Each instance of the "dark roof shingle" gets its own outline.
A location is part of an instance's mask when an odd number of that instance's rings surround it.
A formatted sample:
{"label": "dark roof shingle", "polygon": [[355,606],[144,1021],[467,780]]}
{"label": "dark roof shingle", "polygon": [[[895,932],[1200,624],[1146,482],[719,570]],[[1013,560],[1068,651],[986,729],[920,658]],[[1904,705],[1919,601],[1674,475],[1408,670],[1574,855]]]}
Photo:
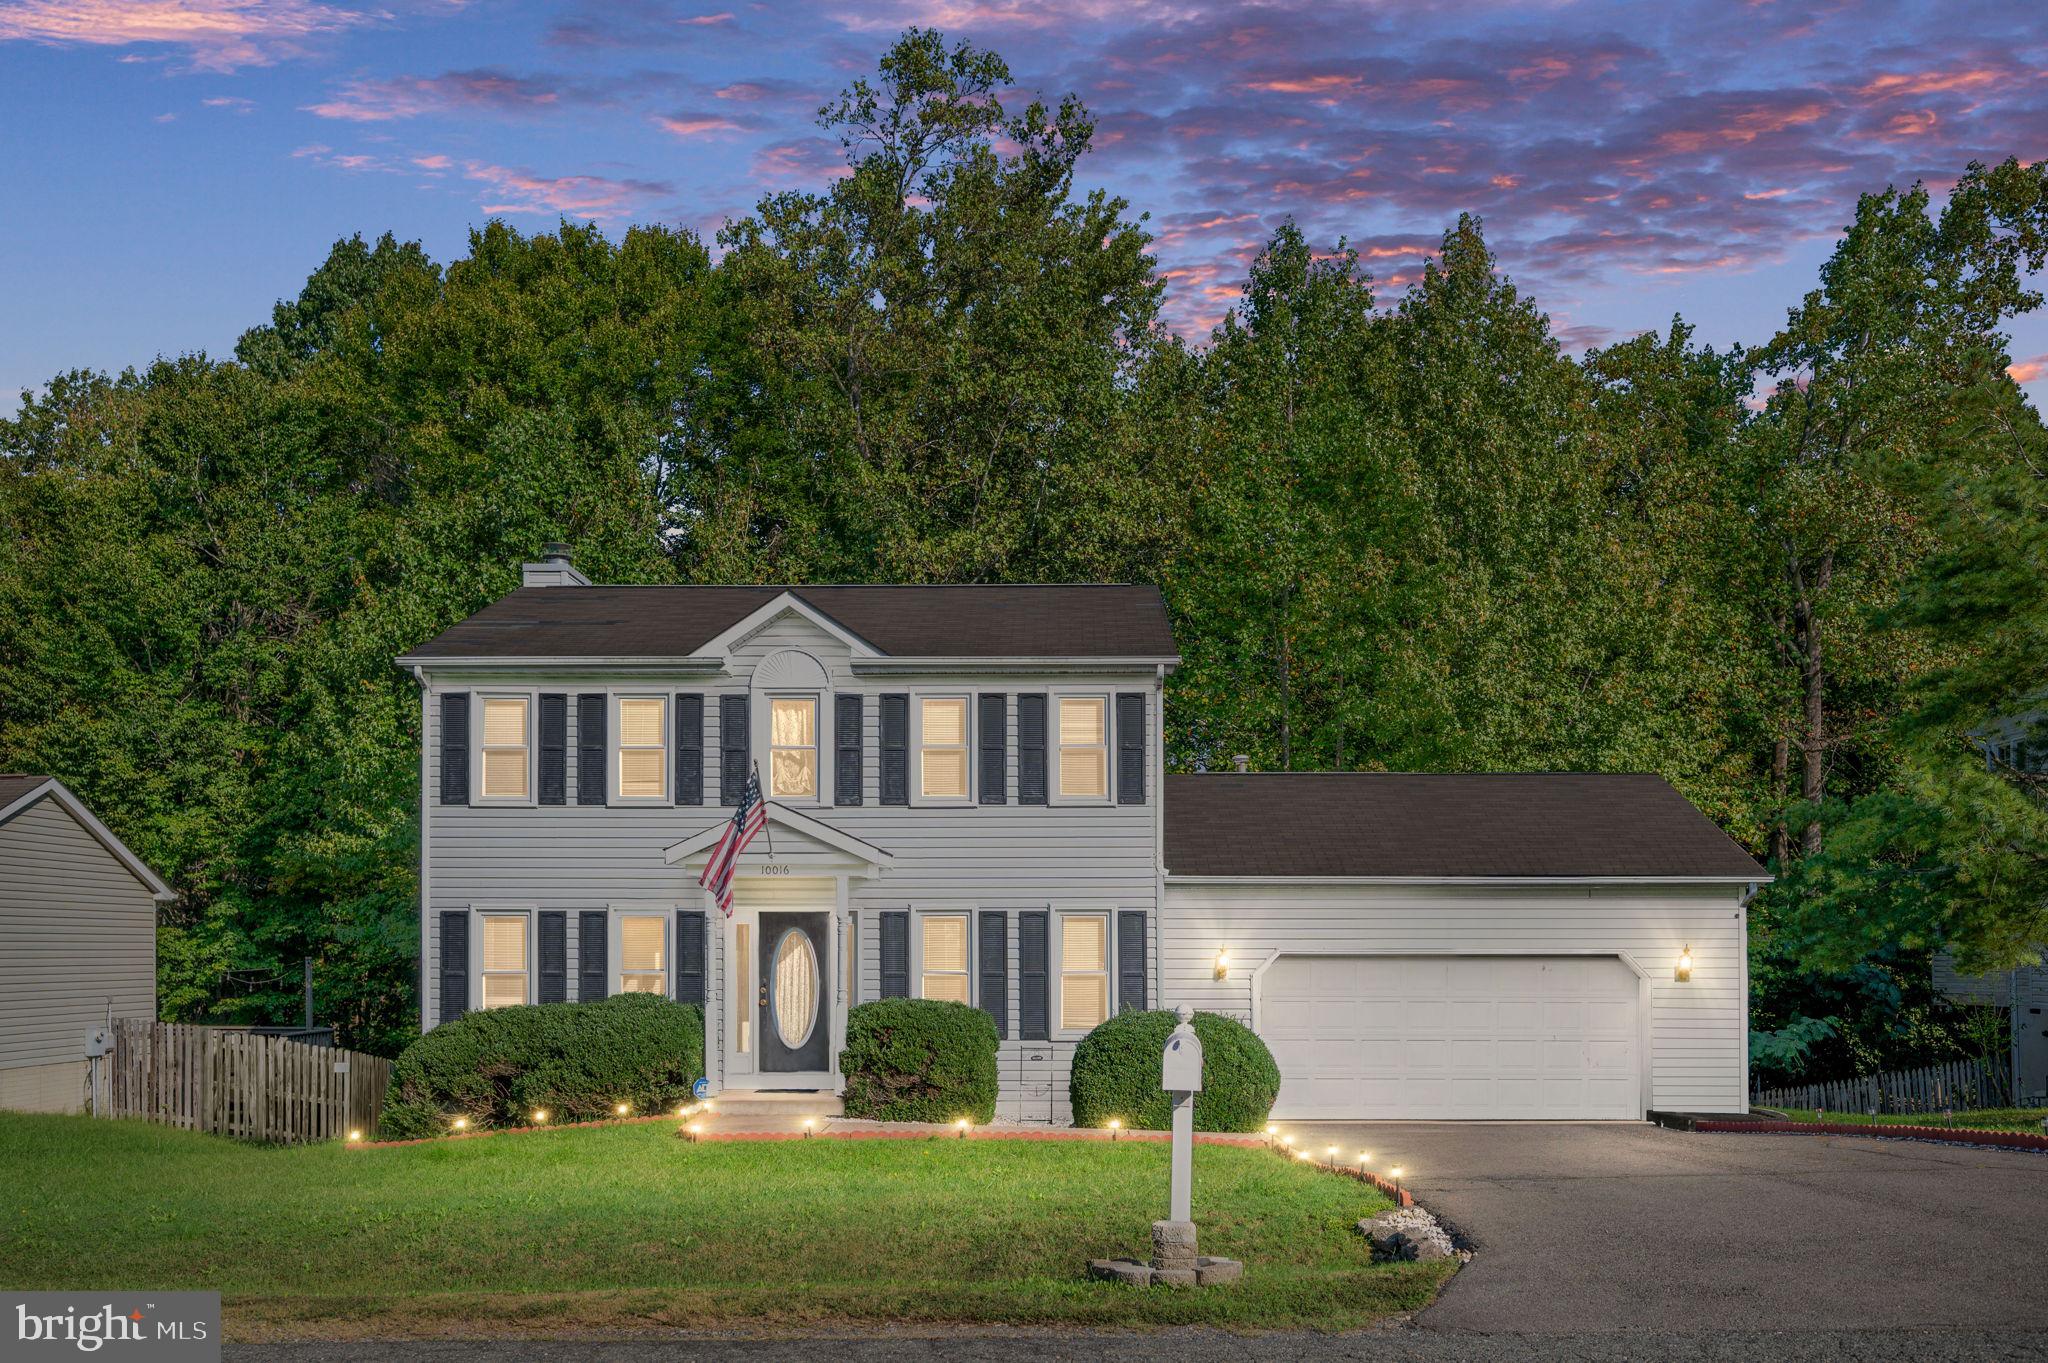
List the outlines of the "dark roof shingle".
{"label": "dark roof shingle", "polygon": [[4,808],[36,788],[48,782],[51,778],[47,776],[15,773],[0,773],[0,808]]}
{"label": "dark roof shingle", "polygon": [[502,657],[684,657],[786,591],[890,657],[1089,657],[1172,658],[1175,652],[1163,599],[1153,586],[974,585],[970,586],[721,586],[538,587],[518,589],[453,626],[407,656],[450,660]]}
{"label": "dark roof shingle", "polygon": [[1763,867],[1657,774],[1270,773],[1173,775],[1165,783],[1165,857],[1168,874],[1212,876],[1451,878],[1606,877],[1764,879]]}

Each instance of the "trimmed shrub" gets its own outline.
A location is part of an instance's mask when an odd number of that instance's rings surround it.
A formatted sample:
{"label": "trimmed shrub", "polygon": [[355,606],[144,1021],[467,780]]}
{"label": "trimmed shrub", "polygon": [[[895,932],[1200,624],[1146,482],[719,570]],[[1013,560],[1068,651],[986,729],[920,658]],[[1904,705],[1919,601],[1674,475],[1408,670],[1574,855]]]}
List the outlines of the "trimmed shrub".
{"label": "trimmed shrub", "polygon": [[846,1116],[878,1120],[924,1122],[950,1122],[965,1117],[982,1124],[993,1119],[998,1088],[997,1065],[998,1039],[993,1020],[982,1010],[953,1002],[892,998],[857,1005],[848,1014],[846,1045],[840,1058]]}
{"label": "trimmed shrub", "polygon": [[[1179,1019],[1171,1010],[1125,1012],[1096,1027],[1077,1045],[1072,1063],[1069,1093],[1076,1127],[1100,1127],[1114,1117],[1133,1129],[1164,1130],[1171,1125],[1171,1101],[1159,1084],[1162,1052]],[[1194,1101],[1195,1129],[1214,1132],[1255,1132],[1263,1129],[1280,1087],[1280,1073],[1267,1047],[1247,1026],[1224,1015],[1196,1011],[1192,1024],[1203,1048],[1203,1088]]]}
{"label": "trimmed shrub", "polygon": [[628,1102],[637,1115],[671,1109],[689,1100],[694,1082],[705,1074],[703,1009],[647,994],[622,994],[598,1001],[481,1010],[435,1028],[409,1045],[396,1061],[378,1132],[386,1139],[407,1139],[444,1134],[452,1118],[462,1116],[475,1128],[527,1125],[534,1109],[547,1110],[550,1123],[595,1120],[612,1115],[618,1102]]}

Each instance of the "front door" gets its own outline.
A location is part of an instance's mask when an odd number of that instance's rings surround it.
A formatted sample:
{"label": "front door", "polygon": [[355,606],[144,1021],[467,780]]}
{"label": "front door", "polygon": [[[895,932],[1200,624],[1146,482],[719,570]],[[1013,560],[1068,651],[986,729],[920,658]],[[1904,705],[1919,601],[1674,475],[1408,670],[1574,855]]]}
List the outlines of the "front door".
{"label": "front door", "polygon": [[772,1073],[825,1073],[829,1068],[829,995],[832,976],[829,958],[829,915],[822,912],[762,911],[759,915],[758,979],[756,998],[759,1068]]}

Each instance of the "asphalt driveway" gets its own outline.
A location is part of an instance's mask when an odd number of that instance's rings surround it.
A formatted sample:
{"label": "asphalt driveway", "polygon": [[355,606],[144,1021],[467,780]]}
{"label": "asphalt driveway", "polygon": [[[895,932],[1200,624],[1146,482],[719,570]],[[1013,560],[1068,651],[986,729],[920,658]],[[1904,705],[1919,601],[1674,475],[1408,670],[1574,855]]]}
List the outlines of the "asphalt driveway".
{"label": "asphalt driveway", "polygon": [[1834,1330],[2042,1328],[2048,1317],[2048,1155],[1849,1137],[1684,1134],[1644,1124],[1294,1123],[1284,1128],[1313,1145],[1372,1150],[1377,1168],[1404,1165],[1417,1199],[1466,1235],[1479,1252],[1416,1323],[1428,1330],[1489,1332],[1694,1331],[1703,1329]]}

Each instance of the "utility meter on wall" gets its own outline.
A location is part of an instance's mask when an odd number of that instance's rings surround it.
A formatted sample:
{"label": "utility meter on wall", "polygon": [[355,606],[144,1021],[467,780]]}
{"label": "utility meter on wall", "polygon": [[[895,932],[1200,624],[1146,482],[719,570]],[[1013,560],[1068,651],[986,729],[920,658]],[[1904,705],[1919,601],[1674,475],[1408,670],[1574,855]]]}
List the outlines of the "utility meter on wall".
{"label": "utility meter on wall", "polygon": [[86,1058],[101,1058],[111,1051],[111,1034],[109,1029],[103,1026],[89,1028],[85,1036],[85,1049],[84,1053]]}

